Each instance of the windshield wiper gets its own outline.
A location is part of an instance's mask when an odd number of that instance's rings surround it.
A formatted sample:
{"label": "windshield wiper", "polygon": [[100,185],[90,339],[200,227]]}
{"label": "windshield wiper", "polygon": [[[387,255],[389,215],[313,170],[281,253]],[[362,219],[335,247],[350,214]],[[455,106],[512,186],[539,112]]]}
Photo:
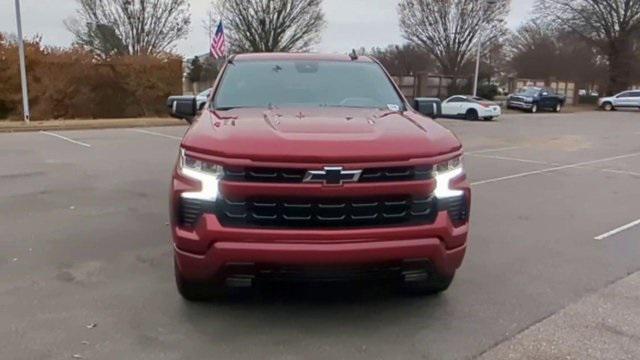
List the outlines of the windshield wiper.
{"label": "windshield wiper", "polygon": [[216,107],[212,110],[219,111],[225,111],[237,109],[241,108],[245,108],[241,106],[229,106],[227,107]]}

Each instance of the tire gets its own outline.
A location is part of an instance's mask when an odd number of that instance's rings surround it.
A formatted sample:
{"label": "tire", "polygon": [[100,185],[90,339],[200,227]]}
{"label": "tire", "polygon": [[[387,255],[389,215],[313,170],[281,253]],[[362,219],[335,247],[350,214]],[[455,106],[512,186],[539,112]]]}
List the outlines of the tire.
{"label": "tire", "polygon": [[175,258],[174,260],[174,270],[176,286],[178,291],[183,298],[188,301],[193,302],[200,302],[209,300],[211,297],[211,289],[209,288],[209,284],[205,283],[188,281],[182,275],[178,267]]}
{"label": "tire", "polygon": [[474,109],[470,109],[466,112],[465,117],[466,120],[475,121],[479,119],[479,115],[477,111]]}
{"label": "tire", "polygon": [[537,113],[539,109],[538,108],[538,104],[533,104],[531,109],[528,111],[533,114]]}
{"label": "tire", "polygon": [[614,110],[612,103],[608,102],[606,102],[602,104],[602,109],[605,111],[610,111]]}
{"label": "tire", "polygon": [[432,295],[441,293],[447,290],[451,284],[455,276],[444,276],[434,273],[431,277],[427,279],[422,281],[412,282],[404,282],[402,288],[403,292],[409,295],[416,295],[421,296],[428,295]]}
{"label": "tire", "polygon": [[554,111],[554,112],[559,113],[560,113],[562,109],[562,105],[561,103],[557,103],[555,108]]}

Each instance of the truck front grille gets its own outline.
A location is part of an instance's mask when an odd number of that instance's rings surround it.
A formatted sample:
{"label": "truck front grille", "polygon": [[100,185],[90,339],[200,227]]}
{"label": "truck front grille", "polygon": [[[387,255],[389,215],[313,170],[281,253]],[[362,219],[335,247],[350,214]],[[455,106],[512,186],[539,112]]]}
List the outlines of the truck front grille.
{"label": "truck front grille", "polygon": [[416,225],[433,223],[437,215],[437,202],[434,196],[425,198],[367,199],[337,199],[333,200],[323,199],[311,200],[255,199],[248,201],[234,201],[227,199],[220,199],[216,205],[216,212],[222,225],[233,227],[308,228],[394,226]]}
{"label": "truck front grille", "polygon": [[[246,182],[285,183],[302,183],[307,170],[306,169],[284,168],[257,168],[236,168],[238,169],[225,168],[224,179],[228,181]],[[384,168],[369,168],[363,169],[359,182],[384,182],[429,180],[432,176],[432,168],[429,164],[419,166],[390,167]]]}

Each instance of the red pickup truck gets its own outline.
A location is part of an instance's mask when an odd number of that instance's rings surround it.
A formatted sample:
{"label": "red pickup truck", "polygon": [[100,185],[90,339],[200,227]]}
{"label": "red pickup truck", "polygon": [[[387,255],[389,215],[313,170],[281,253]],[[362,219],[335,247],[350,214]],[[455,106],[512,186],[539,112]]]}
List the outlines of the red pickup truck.
{"label": "red pickup truck", "polygon": [[175,255],[175,273],[178,290],[187,300],[199,300],[211,295],[211,290],[229,287],[249,287],[259,281],[327,281],[396,278],[409,292],[422,294],[437,293],[447,289],[464,257],[469,223],[470,190],[461,161],[463,150],[459,141],[450,131],[412,109],[389,75],[376,60],[362,56],[299,54],[247,54],[229,57],[203,111],[198,111],[195,96],[170,97],[168,104],[172,116],[188,119],[192,123],[182,141],[171,187],[171,225]]}

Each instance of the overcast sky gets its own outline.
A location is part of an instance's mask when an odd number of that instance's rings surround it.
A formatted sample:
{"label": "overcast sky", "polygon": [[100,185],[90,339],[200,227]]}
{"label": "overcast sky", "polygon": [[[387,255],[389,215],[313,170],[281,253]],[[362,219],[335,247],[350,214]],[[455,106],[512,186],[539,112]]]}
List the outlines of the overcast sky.
{"label": "overcast sky", "polygon": [[[396,7],[398,0],[323,0],[327,27],[323,33],[322,41],[316,49],[321,52],[347,52],[351,49],[363,46],[368,49],[374,46],[383,46],[403,42],[398,25]],[[63,20],[73,15],[76,8],[76,0],[22,0],[23,30],[27,38],[37,34],[41,35],[45,44],[60,46],[69,46],[73,37],[64,27]],[[193,15],[192,20],[192,30],[188,38],[180,42],[175,50],[186,56],[208,52],[208,40],[202,25],[210,0],[190,0]],[[513,29],[526,20],[532,9],[534,0],[512,0],[512,7],[509,19],[509,27]],[[0,0],[0,32],[16,33],[14,0]]]}

